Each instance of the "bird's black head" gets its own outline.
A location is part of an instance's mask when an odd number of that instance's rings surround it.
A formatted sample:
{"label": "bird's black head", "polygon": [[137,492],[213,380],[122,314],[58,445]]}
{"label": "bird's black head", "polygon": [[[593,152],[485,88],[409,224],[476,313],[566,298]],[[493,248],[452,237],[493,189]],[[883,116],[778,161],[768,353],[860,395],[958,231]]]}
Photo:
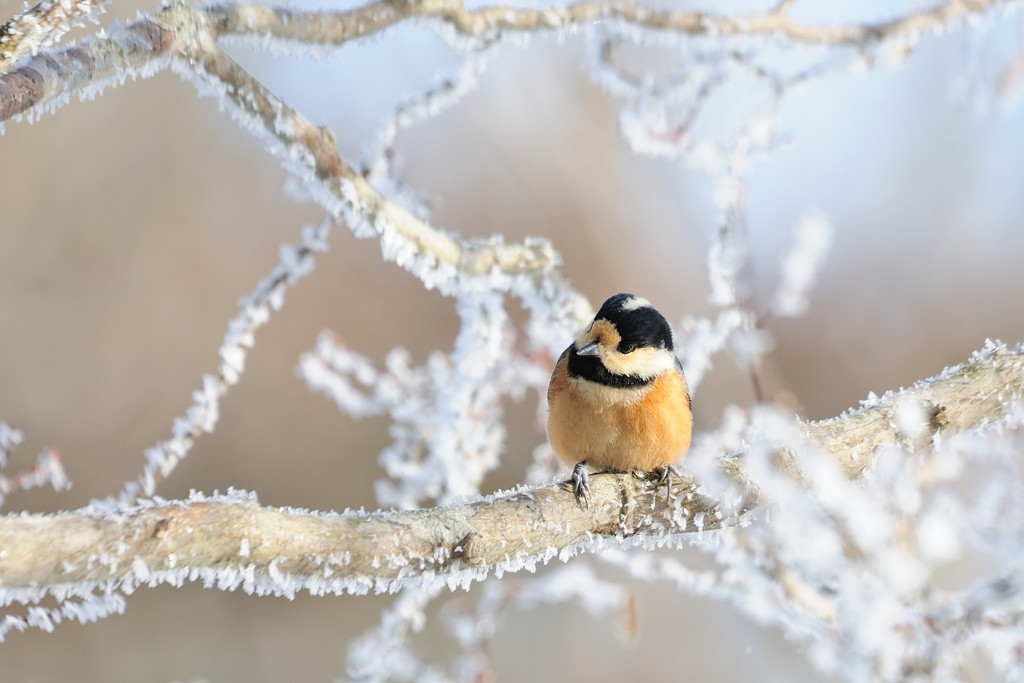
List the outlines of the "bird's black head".
{"label": "bird's black head", "polygon": [[619,293],[606,300],[595,317],[595,321],[606,320],[614,326],[620,337],[617,349],[622,353],[628,353],[633,349],[645,347],[666,349],[673,352],[672,330],[668,322],[662,314],[646,299],[627,293]]}
{"label": "bird's black head", "polygon": [[574,342],[569,359],[569,374],[606,385],[624,387],[643,386],[660,374],[675,367],[671,327],[665,318],[645,298],[623,293],[614,296],[605,301],[592,323]]}

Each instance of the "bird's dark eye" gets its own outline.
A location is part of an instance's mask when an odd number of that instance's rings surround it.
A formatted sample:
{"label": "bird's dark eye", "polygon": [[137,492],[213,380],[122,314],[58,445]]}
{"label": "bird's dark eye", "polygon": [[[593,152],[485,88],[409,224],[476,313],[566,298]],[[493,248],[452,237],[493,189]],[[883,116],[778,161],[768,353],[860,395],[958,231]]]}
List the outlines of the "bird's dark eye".
{"label": "bird's dark eye", "polygon": [[626,343],[620,345],[619,349],[621,353],[626,354],[632,353],[636,349],[636,345],[632,343]]}

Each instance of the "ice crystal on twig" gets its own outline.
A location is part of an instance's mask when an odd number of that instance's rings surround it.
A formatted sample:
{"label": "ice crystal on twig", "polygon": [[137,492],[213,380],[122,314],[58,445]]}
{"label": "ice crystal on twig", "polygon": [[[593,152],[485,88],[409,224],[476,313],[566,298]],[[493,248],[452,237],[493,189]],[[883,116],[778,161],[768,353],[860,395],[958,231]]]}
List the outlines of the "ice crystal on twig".
{"label": "ice crystal on twig", "polygon": [[824,216],[817,212],[804,214],[799,226],[796,237],[796,243],[784,263],[781,282],[772,303],[772,312],[776,315],[786,317],[795,317],[805,313],[808,306],[808,294],[812,288],[816,277],[832,238],[832,229]]}
{"label": "ice crystal on twig", "polygon": [[104,2],[95,0],[43,0],[0,26],[0,74],[10,70],[12,66],[24,56],[37,54],[41,49],[54,45],[72,28],[83,26],[86,18],[98,23],[96,15],[104,11]]}
{"label": "ice crystal on twig", "polygon": [[352,681],[378,681],[385,680],[408,681],[443,681],[448,679],[438,669],[427,662],[411,648],[408,641],[411,634],[422,630],[427,619],[423,609],[439,594],[440,586],[428,589],[409,588],[396,598],[392,605],[383,612],[381,622],[377,629],[353,641],[349,648],[347,672]]}
{"label": "ice crystal on twig", "polygon": [[[70,488],[71,484],[64,470],[58,453],[52,449],[47,449],[39,455],[33,468],[13,475],[0,474],[0,508],[4,503],[7,496],[16,491],[27,490],[44,486],[48,484],[58,491]],[[0,422],[0,473],[7,468],[9,458],[13,452],[23,442],[23,433],[4,422]]]}
{"label": "ice crystal on twig", "polygon": [[391,432],[396,441],[380,455],[381,464],[395,482],[378,481],[377,492],[380,504],[406,508],[416,507],[425,499],[448,500],[477,494],[484,475],[496,466],[504,443],[503,404],[509,398],[521,398],[526,389],[547,383],[547,368],[517,350],[501,296],[466,294],[457,305],[463,321],[452,355],[432,353],[425,365],[414,369],[405,350],[395,348],[386,359],[387,373],[379,373],[366,359],[356,354],[327,334],[321,335],[316,352],[303,357],[299,370],[311,387],[330,396],[340,408],[356,418],[388,412],[393,420]]}
{"label": "ice crystal on twig", "polygon": [[435,118],[456,104],[476,87],[480,77],[497,56],[501,45],[496,43],[480,51],[474,51],[464,58],[453,68],[439,74],[432,85],[426,91],[410,97],[399,105],[388,119],[379,127],[371,148],[366,155],[363,167],[368,180],[384,193],[401,201],[420,218],[426,220],[427,214],[424,201],[407,187],[396,172],[395,163],[397,139],[402,132],[424,121]]}

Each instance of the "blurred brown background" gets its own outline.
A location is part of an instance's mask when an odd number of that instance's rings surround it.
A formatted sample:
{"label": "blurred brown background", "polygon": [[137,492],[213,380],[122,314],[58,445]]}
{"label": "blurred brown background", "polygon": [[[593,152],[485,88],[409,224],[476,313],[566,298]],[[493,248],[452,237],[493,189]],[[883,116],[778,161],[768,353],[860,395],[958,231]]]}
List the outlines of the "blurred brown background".
{"label": "blurred brown background", "polygon": [[[72,104],[34,124],[9,123],[0,144],[0,375],[0,417],[27,434],[10,468],[27,467],[44,445],[58,449],[75,487],[66,493],[31,492],[9,498],[6,511],[73,509],[117,490],[140,471],[143,449],[167,437],[204,373],[215,369],[221,338],[238,302],[276,263],[278,246],[323,212],[283,197],[285,174],[255,140],[169,71],[108,91],[94,102]],[[926,43],[903,69],[834,79],[783,105],[779,122],[794,144],[751,173],[748,218],[757,283],[768,300],[800,214],[809,207],[821,208],[835,226],[835,239],[805,318],[774,325],[773,384],[792,393],[810,418],[831,417],[867,395],[913,382],[962,361],[988,337],[1024,340],[1020,311],[1024,141],[1019,110],[980,117],[950,95],[964,69],[965,39],[955,36]],[[632,155],[617,134],[617,104],[585,77],[580,41],[537,40],[527,50],[507,49],[472,94],[450,111],[404,135],[399,145],[408,182],[434,197],[434,224],[465,235],[548,236],[563,254],[567,276],[596,304],[616,291],[635,291],[653,300],[670,319],[708,314],[705,256],[714,228],[710,180],[696,170]],[[288,293],[285,308],[259,333],[244,378],[224,402],[217,433],[204,439],[158,493],[171,498],[233,486],[257,491],[263,504],[329,509],[375,505],[376,454],[388,441],[386,421],[352,422],[294,377],[297,359],[327,327],[376,360],[400,344],[421,361],[431,348],[449,349],[457,322],[450,303],[379,257],[379,246],[339,228],[313,274]],[[126,614],[88,625],[64,624],[54,634],[14,633],[0,649],[0,678],[13,681],[328,680],[343,675],[347,642],[373,625],[389,597],[262,599],[192,587],[142,590],[129,598]],[[819,680],[799,651],[776,631],[753,626],[729,606],[679,595],[665,586],[638,585],[639,637],[628,644],[617,637],[618,625],[599,623],[574,604],[506,614],[496,633],[494,664],[501,680],[556,679],[576,673],[594,681],[633,679],[753,680],[770,670],[778,680]],[[345,156],[354,161],[387,111],[453,58],[429,30],[410,26],[323,62],[233,52],[310,119],[333,125]],[[543,441],[532,398],[510,410],[510,451],[486,489],[520,481],[534,446]],[[695,398],[698,428],[714,426],[724,403],[751,401],[750,383],[722,356]],[[452,653],[442,634],[430,630],[421,640],[427,652]],[[130,10],[118,4],[111,15],[125,19]]]}

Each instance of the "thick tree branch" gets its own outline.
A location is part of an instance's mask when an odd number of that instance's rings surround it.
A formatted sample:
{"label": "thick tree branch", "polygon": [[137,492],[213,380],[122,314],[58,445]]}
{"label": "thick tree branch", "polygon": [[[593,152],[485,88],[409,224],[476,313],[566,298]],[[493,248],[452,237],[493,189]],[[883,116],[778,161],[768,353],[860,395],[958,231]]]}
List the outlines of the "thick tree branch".
{"label": "thick tree branch", "polygon": [[143,20],[117,30],[107,38],[92,40],[60,51],[39,53],[23,67],[0,76],[0,122],[73,92],[80,92],[88,86],[125,74],[133,73],[169,53],[174,45],[176,33],[153,21]]}
{"label": "thick tree branch", "polygon": [[[194,500],[139,507],[126,512],[108,513],[88,509],[54,515],[0,517],[0,587],[29,589],[77,583],[125,580],[130,582],[171,581],[202,577],[202,572],[225,572],[236,580],[204,578],[210,583],[260,592],[356,592],[397,589],[400,581],[429,581],[440,575],[454,577],[454,583],[471,580],[481,567],[508,571],[576,553],[593,540],[644,536],[664,539],[669,535],[714,529],[738,519],[724,515],[716,502],[697,493],[695,481],[687,478],[676,487],[671,505],[653,482],[630,474],[593,475],[591,508],[580,508],[564,486],[553,485],[448,508],[334,515],[266,508],[238,499]],[[888,394],[872,405],[827,421],[805,425],[811,439],[838,458],[852,475],[862,472],[871,453],[886,445],[908,446],[907,405],[925,406],[929,417],[912,437],[923,444],[936,437],[1005,419],[1024,393],[1024,349],[990,345],[966,363],[900,392]],[[854,460],[849,453],[858,449],[864,454]]]}
{"label": "thick tree branch", "polygon": [[860,476],[881,449],[895,445],[914,453],[930,447],[934,438],[1000,421],[1024,395],[1024,346],[1008,349],[1003,345],[990,342],[967,363],[947,369],[938,376],[918,382],[908,389],[889,393],[879,399],[868,401],[865,407],[828,420],[803,424],[810,438],[833,455],[850,477]]}
{"label": "thick tree branch", "polygon": [[0,521],[0,586],[18,588],[86,581],[103,581],[124,577],[142,562],[149,574],[184,567],[191,569],[246,569],[262,577],[273,571],[299,580],[352,581],[343,589],[356,592],[367,587],[462,568],[495,567],[550,555],[600,536],[696,530],[694,519],[708,519],[703,528],[717,528],[714,502],[696,495],[681,514],[666,505],[664,491],[656,495],[650,482],[631,475],[594,475],[592,489],[596,503],[588,510],[579,507],[568,489],[554,485],[456,507],[360,514],[325,515],[260,507],[257,503],[186,501],[136,509],[126,514],[108,515],[87,510],[50,516],[11,516]]}

